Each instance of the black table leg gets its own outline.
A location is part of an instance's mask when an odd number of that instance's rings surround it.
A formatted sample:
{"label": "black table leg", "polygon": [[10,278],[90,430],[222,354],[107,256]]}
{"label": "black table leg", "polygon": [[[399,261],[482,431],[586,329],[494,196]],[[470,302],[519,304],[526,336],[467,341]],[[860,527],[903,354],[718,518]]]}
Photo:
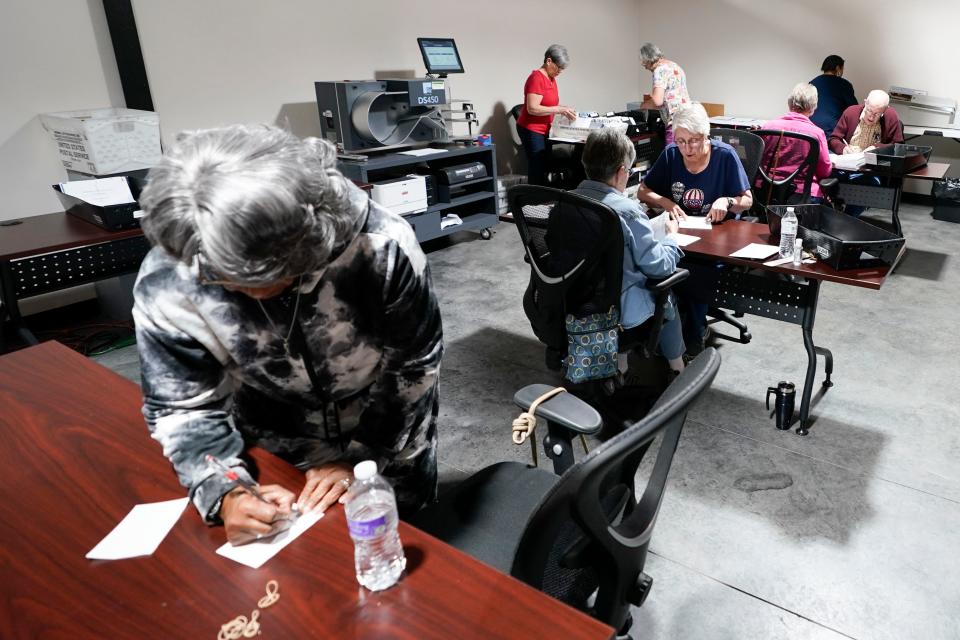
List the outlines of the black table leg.
{"label": "black table leg", "polygon": [[812,333],[815,321],[819,293],[820,281],[811,279],[805,303],[805,310],[802,325],[801,324],[804,343],[808,358],[807,368],[801,400],[799,422],[796,433],[803,436],[809,434],[808,418],[814,380],[816,375],[817,355],[824,356],[826,378],[823,384],[827,387],[832,387],[833,356],[829,349],[818,347],[814,344]]}
{"label": "black table leg", "polygon": [[[15,290],[13,275],[9,261],[2,261],[0,265],[0,299],[2,299],[4,311],[9,320],[11,328],[16,331],[22,340],[30,345],[35,345],[39,342],[33,334],[23,323],[19,308]],[[2,334],[2,316],[0,316],[0,352],[4,352],[6,348]]]}
{"label": "black table leg", "polygon": [[903,178],[891,178],[891,184],[894,188],[894,193],[893,202],[891,207],[892,215],[893,230],[896,235],[903,238],[902,226],[899,217],[899,208],[903,186]]}

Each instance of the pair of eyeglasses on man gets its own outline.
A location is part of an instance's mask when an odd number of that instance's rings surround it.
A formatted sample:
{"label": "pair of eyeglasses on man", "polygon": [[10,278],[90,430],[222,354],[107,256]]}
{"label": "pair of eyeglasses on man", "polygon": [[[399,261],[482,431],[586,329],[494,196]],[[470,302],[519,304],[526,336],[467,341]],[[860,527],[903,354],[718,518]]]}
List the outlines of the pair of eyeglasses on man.
{"label": "pair of eyeglasses on man", "polygon": [[205,258],[202,250],[198,250],[197,254],[198,272],[198,277],[200,284],[205,285],[231,286],[237,284],[224,278],[213,269]]}
{"label": "pair of eyeglasses on man", "polygon": [[887,107],[876,109],[869,106],[864,106],[864,113],[871,116],[876,115],[883,115]]}

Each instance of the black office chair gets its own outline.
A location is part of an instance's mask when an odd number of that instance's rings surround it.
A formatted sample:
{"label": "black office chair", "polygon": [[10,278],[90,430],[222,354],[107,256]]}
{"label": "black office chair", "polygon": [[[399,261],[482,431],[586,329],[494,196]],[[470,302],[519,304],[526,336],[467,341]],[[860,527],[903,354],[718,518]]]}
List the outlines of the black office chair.
{"label": "black office chair", "polygon": [[710,130],[710,138],[725,142],[735,150],[745,170],[749,184],[753,185],[760,166],[764,151],[764,139],[748,131],[713,126]]}
{"label": "black office chair", "polygon": [[[760,129],[753,132],[764,139],[765,145],[763,157],[758,176],[754,182],[755,206],[764,222],[763,207],[772,204],[809,204],[811,189],[820,150],[818,141],[815,137],[796,132],[779,130],[766,130]],[[824,178],[819,181],[820,188],[829,205],[835,200],[839,182],[834,178]],[[780,168],[784,164],[798,164],[797,168],[789,173]],[[800,140],[802,145],[784,145],[784,139]],[[805,144],[806,154],[801,150]],[[800,191],[795,187],[801,185]]]}
{"label": "black office chair", "polygon": [[[721,363],[719,353],[709,347],[667,389],[647,416],[570,466],[561,475],[515,462],[502,462],[486,467],[469,478],[440,502],[418,513],[409,521],[416,526],[508,574],[611,625],[625,638],[631,624],[630,605],[641,606],[651,589],[653,579],[642,571],[674,454],[690,406],[711,384]],[[551,402],[578,403],[581,414],[590,420],[590,408],[562,393],[538,407],[537,414],[554,423],[568,419],[571,413],[551,411]],[[662,439],[641,496],[636,493],[638,469],[651,444],[662,433]]]}
{"label": "black office chair", "polygon": [[[567,314],[584,315],[592,310],[605,312],[611,307],[619,308],[623,269],[624,240],[618,214],[609,207],[593,199],[549,187],[518,185],[508,190],[509,204],[531,268],[530,281],[523,299],[524,309],[535,334],[546,347],[546,363],[549,369],[560,370],[567,351],[567,338],[564,319]],[[656,297],[655,315],[637,329],[621,336],[620,347],[622,353],[635,348],[642,357],[652,357],[656,352],[665,311],[669,306],[669,290],[689,274],[679,268],[666,279],[647,281],[647,287]]]}
{"label": "black office chair", "polygon": [[[710,129],[710,137],[725,142],[734,148],[744,168],[749,184],[753,185],[756,179],[764,153],[765,144],[764,139],[753,133],[742,130],[719,127],[715,127]],[[708,324],[713,325],[719,322],[729,324],[737,330],[739,335],[735,337],[714,330],[713,334],[719,338],[747,345],[753,338],[746,324],[740,320],[744,314],[740,312],[730,313],[717,307],[710,307],[708,311],[709,320]],[[759,221],[758,216],[744,215],[742,219],[753,221]]]}

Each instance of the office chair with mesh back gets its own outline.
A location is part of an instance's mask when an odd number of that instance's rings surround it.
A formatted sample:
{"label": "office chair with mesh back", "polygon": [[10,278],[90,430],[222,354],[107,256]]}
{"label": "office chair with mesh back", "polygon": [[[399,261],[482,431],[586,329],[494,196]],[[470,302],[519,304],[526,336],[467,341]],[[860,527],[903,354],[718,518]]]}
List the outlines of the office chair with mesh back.
{"label": "office chair with mesh back", "polygon": [[[733,147],[739,158],[747,176],[749,184],[754,184],[764,153],[765,144],[763,138],[748,131],[719,127],[715,127],[710,129],[710,137],[724,142]],[[737,329],[739,336],[734,337],[715,331],[714,335],[720,338],[744,344],[748,343],[753,339],[746,324],[738,319],[743,317],[743,313],[737,312],[732,314],[717,307],[710,307],[707,314],[710,318],[708,324],[712,325],[718,322],[726,323]],[[752,221],[757,221],[758,217],[746,215],[741,219]]]}
{"label": "office chair with mesh back", "polygon": [[750,185],[754,184],[764,151],[764,139],[748,131],[713,126],[710,130],[710,138],[722,141],[734,148],[745,170]]}
{"label": "office chair with mesh back", "polygon": [[[482,469],[449,493],[442,501],[412,516],[411,523],[494,567],[609,624],[626,638],[631,624],[630,605],[642,606],[654,582],[644,571],[646,555],[676,448],[688,409],[712,383],[721,362],[717,351],[709,347],[669,386],[646,417],[596,448],[580,461],[569,466],[559,475],[517,462],[501,462]],[[599,420],[589,407],[565,393],[538,406],[536,413],[552,423]],[[653,465],[644,465],[646,483],[636,477],[641,464],[653,441],[662,435]],[[562,402],[574,412],[550,406]],[[637,485],[645,487],[641,495],[637,495]]]}
{"label": "office chair with mesh back", "polygon": [[[531,268],[530,281],[523,300],[524,309],[535,334],[545,344],[547,368],[560,371],[568,348],[564,320],[566,314],[583,315],[596,311],[604,312],[613,307],[619,308],[623,270],[624,239],[618,214],[609,207],[594,199],[548,187],[517,185],[508,191],[509,204]],[[688,275],[685,270],[679,269],[667,278],[660,280],[648,280],[647,287],[656,297],[655,315],[620,343],[621,352],[636,348],[642,357],[652,357],[656,352],[665,311],[669,306],[669,290]]]}

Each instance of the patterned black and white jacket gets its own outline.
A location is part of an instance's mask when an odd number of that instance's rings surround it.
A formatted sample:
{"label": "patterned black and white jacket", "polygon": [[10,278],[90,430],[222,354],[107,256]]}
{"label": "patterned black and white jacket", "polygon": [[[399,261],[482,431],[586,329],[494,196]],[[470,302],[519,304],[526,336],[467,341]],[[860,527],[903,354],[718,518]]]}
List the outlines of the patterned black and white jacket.
{"label": "patterned black and white jacket", "polygon": [[[200,284],[197,261],[180,262],[159,247],[153,247],[143,263],[136,283],[134,313],[141,364],[145,419],[153,438],[159,441],[196,507],[208,522],[217,522],[220,499],[233,485],[207,465],[204,457],[210,453],[249,478],[240,454],[249,446],[262,446],[305,470],[328,461],[373,459],[394,485],[401,507],[414,508],[435,495],[439,364],[443,351],[441,319],[426,260],[409,225],[401,218],[369,200],[364,192],[354,187],[350,200],[355,216],[354,232],[335,248],[332,261],[322,270],[304,275],[300,285],[298,347],[288,350],[284,343],[296,305],[296,291],[264,301],[262,310],[255,299],[213,284]],[[313,363],[313,381],[305,368],[305,360]]]}

